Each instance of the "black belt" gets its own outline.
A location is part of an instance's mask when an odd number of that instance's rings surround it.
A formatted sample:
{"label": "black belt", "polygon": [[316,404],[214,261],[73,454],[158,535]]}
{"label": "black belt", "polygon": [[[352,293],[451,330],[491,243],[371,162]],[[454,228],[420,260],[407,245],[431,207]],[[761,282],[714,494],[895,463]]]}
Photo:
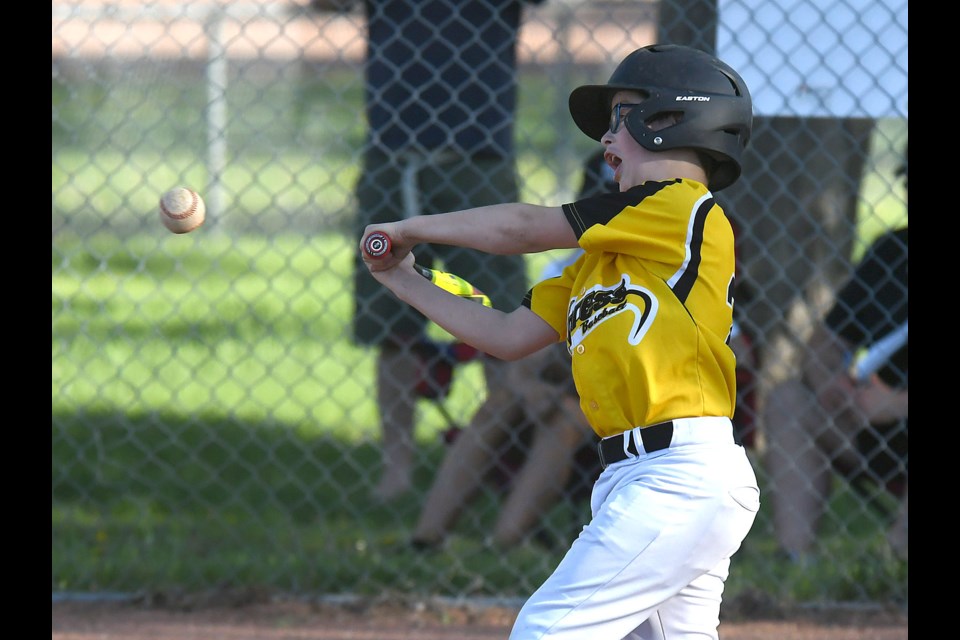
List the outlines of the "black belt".
{"label": "black belt", "polygon": [[[631,430],[616,436],[603,439],[598,443],[598,453],[601,465],[603,469],[612,464],[629,458],[627,451],[634,456],[638,456],[639,452],[632,435],[635,431]],[[641,428],[639,431],[644,450],[649,453],[665,449],[670,446],[673,434],[674,426],[672,421],[668,421]],[[625,437],[628,441],[625,453],[623,444]]]}

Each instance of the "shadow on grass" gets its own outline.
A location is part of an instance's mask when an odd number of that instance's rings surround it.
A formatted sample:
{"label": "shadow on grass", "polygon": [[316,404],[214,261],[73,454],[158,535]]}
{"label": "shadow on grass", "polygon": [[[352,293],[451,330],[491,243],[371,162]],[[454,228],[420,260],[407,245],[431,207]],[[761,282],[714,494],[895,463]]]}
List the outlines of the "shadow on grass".
{"label": "shadow on grass", "polygon": [[[367,496],[377,476],[379,452],[376,442],[349,442],[328,436],[307,435],[273,423],[210,422],[164,415],[54,415],[52,450],[52,576],[54,592],[180,593],[252,589],[293,595],[402,593],[450,597],[526,598],[551,573],[565,551],[565,544],[548,547],[531,542],[505,552],[483,542],[496,515],[499,497],[491,490],[470,505],[447,544],[437,552],[414,552],[405,543],[444,450],[440,442],[423,446],[416,475],[416,492],[385,506]],[[778,557],[764,513],[736,557],[725,597],[735,610],[771,609],[796,602],[906,602],[906,565],[885,554],[880,528],[859,537],[828,535],[822,553],[801,566]],[[569,535],[570,511],[584,505],[560,505],[548,517],[561,538]]]}

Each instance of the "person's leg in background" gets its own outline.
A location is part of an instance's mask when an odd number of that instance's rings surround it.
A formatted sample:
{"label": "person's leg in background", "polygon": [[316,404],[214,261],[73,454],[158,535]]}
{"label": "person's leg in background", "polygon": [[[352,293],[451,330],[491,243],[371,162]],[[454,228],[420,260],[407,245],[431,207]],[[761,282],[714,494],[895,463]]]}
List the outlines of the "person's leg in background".
{"label": "person's leg in background", "polygon": [[379,500],[389,500],[408,492],[412,486],[412,473],[414,465],[415,448],[413,434],[416,411],[416,399],[411,393],[410,384],[416,362],[411,353],[413,341],[401,343],[390,343],[381,345],[376,360],[377,403],[381,420],[382,454],[381,459],[382,469],[379,481],[372,493]]}
{"label": "person's leg in background", "polygon": [[505,547],[517,546],[534,533],[544,517],[563,495],[574,471],[576,452],[594,437],[581,409],[571,380],[569,357],[563,344],[558,344],[514,363],[503,371],[509,384],[498,388],[499,392],[490,395],[451,446],[428,494],[412,537],[414,546],[435,547],[448,535],[466,506],[489,478],[489,474],[500,464],[508,443],[518,438],[519,429],[526,423],[533,423],[533,434],[523,462],[507,484],[508,492],[499,512],[491,537],[492,543]]}
{"label": "person's leg in background", "polygon": [[866,425],[855,411],[842,409],[829,416],[819,404],[814,392],[797,379],[791,378],[770,389],[763,414],[768,440],[764,458],[765,467],[769,475],[769,495],[772,501],[774,531],[780,548],[795,560],[800,560],[813,549],[826,511],[835,474],[849,482],[866,499],[888,492],[901,501],[896,518],[887,535],[891,548],[898,553],[905,552],[907,511],[905,497],[906,440],[896,438],[901,431],[894,426]]}
{"label": "person's leg in background", "polygon": [[[383,501],[389,500],[410,491],[415,458],[414,430],[417,396],[415,388],[419,363],[414,347],[422,338],[427,320],[408,305],[403,304],[370,276],[357,251],[354,260],[355,309],[354,314],[353,337],[356,344],[376,347],[375,370],[376,398],[381,426],[381,467],[379,479],[372,496]],[[358,208],[355,233],[358,242],[366,225],[375,222],[393,221],[403,217],[404,162],[402,158],[393,158],[377,152],[368,152],[364,158],[364,167],[356,189]],[[428,265],[431,257],[418,253],[418,260]]]}
{"label": "person's leg in background", "polygon": [[832,429],[831,420],[821,409],[814,396],[802,382],[792,377],[770,390],[763,414],[768,444],[763,461],[770,480],[767,494],[772,504],[774,532],[780,549],[792,559],[800,560],[813,548],[823,511],[829,496],[832,470],[829,457],[816,445],[816,431],[820,429]]}
{"label": "person's leg in background", "polygon": [[[465,509],[481,489],[490,473],[499,462],[499,453],[524,420],[523,408],[507,386],[501,384],[488,392],[484,401],[447,450],[432,483],[411,536],[411,544],[420,548],[435,547],[444,541]],[[506,375],[506,363],[485,358],[484,363],[488,379]]]}
{"label": "person's leg in background", "polygon": [[564,495],[575,469],[575,455],[584,444],[594,439],[594,434],[580,407],[570,368],[570,357],[564,344],[557,344],[533,354],[511,369],[511,387],[522,397],[522,405],[534,427],[528,454],[515,478],[498,515],[493,534],[493,542],[504,547],[511,547],[523,542]]}
{"label": "person's leg in background", "polygon": [[511,547],[521,543],[536,530],[541,521],[562,498],[574,471],[574,457],[581,446],[590,440],[592,433],[579,408],[578,401],[571,403],[565,398],[557,409],[550,416],[534,421],[534,433],[526,460],[514,479],[511,488],[497,518],[493,534],[493,542],[504,547]]}

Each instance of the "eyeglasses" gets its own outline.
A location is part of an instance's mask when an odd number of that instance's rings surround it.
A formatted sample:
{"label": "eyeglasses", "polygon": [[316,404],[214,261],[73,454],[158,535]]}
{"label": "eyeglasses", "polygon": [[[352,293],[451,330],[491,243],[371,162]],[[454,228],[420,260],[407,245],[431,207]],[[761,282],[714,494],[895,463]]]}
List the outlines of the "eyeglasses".
{"label": "eyeglasses", "polygon": [[[626,116],[630,108],[640,106],[638,103],[617,103],[613,108],[610,115],[609,128],[610,133],[617,133],[620,127],[622,121],[622,117]],[[628,111],[624,112],[620,111],[623,107],[627,107]]]}

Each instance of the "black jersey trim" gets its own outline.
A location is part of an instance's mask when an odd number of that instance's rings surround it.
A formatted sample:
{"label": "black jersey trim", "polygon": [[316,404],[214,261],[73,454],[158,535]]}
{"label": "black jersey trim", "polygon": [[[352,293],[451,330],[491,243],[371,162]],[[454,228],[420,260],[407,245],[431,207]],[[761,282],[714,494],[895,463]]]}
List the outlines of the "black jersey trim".
{"label": "black jersey trim", "polygon": [[533,292],[531,288],[527,292],[521,302],[521,305],[527,307],[528,309],[532,309],[532,298]]}
{"label": "black jersey trim", "polygon": [[594,224],[606,224],[629,207],[637,207],[646,198],[652,196],[671,185],[679,183],[682,179],[674,179],[665,181],[647,182],[636,186],[624,192],[613,192],[600,194],[581,199],[574,202],[560,205],[578,240]]}
{"label": "black jersey trim", "polygon": [[689,243],[690,259],[683,272],[672,289],[681,303],[685,304],[688,297],[699,275],[699,269],[702,259],[702,248],[704,231],[707,215],[714,206],[715,198],[709,198],[704,201],[694,214],[694,218]]}

